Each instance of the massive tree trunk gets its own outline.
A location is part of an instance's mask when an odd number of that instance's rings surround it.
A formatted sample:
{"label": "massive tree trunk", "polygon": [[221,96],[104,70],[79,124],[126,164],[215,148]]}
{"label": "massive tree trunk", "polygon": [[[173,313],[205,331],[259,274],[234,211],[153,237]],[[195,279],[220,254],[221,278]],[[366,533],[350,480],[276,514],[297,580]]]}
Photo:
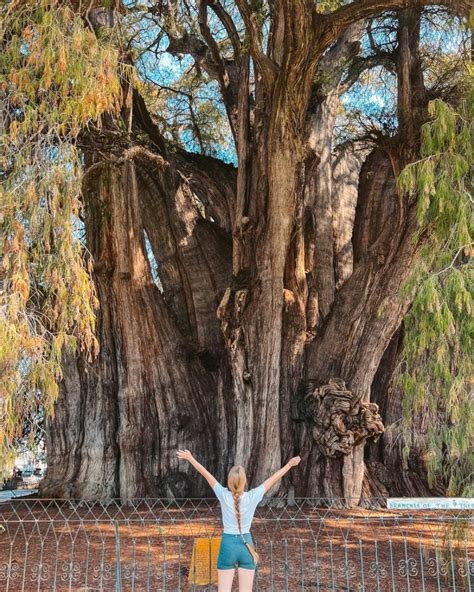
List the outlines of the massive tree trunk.
{"label": "massive tree trunk", "polygon": [[[309,416],[314,424],[313,435],[316,445],[308,440],[307,430],[303,429],[299,440],[308,466],[320,465],[319,471],[308,470],[301,490],[306,494],[317,491],[319,495],[329,498],[344,498],[347,505],[357,504],[360,500],[366,468],[364,462],[364,445],[367,438],[379,437],[383,430],[377,407],[370,404],[371,386],[391,338],[399,328],[410,303],[400,296],[400,289],[415,264],[423,239],[416,234],[415,204],[407,202],[396,186],[396,174],[416,155],[419,144],[419,127],[426,113],[426,97],[418,52],[420,17],[419,8],[401,11],[399,19],[399,44],[396,61],[399,96],[399,131],[396,139],[386,144],[386,151],[376,150],[370,154],[361,170],[352,237],[353,273],[343,281],[319,333],[309,347],[306,371],[310,384],[320,388],[306,394],[303,415]],[[321,385],[328,385],[327,390],[321,389]]]}
{"label": "massive tree trunk", "polygon": [[99,333],[101,348],[99,357],[93,364],[69,360],[64,369],[63,391],[48,431],[49,468],[47,478],[42,487],[43,494],[69,496],[91,499],[120,496],[123,500],[169,494],[179,497],[204,494],[203,482],[191,479],[177,470],[176,448],[193,448],[198,456],[207,460],[211,470],[220,473],[227,466],[232,434],[225,393],[225,381],[217,370],[213,373],[206,369],[196,353],[187,347],[163,297],[153,281],[145,251],[135,163],[130,158],[114,164],[100,166],[88,179],[87,242],[95,261],[94,276],[100,302]]}
{"label": "massive tree trunk", "polygon": [[[175,450],[187,446],[222,481],[231,463],[245,464],[251,485],[260,482],[292,455],[300,452],[304,460],[280,492],[292,485],[300,496],[339,498],[347,505],[357,504],[363,494],[380,492],[379,480],[371,479],[364,461],[365,441],[382,437],[382,419],[370,396],[372,392],[383,416],[391,425],[400,411],[400,393],[388,387],[397,348],[393,344],[410,303],[398,294],[418,255],[423,236],[415,238],[415,206],[397,190],[396,177],[402,167],[416,157],[427,102],[418,52],[420,8],[400,11],[398,49],[392,65],[398,77],[399,134],[355,152],[353,144],[334,149],[333,140],[340,93],[348,82],[347,65],[359,50],[362,25],[351,21],[379,13],[385,3],[364,3],[359,14],[354,3],[340,9],[335,22],[316,14],[312,0],[272,2],[271,27],[266,53],[250,6],[242,0],[237,2],[246,30],[253,68],[224,12],[218,12],[231,36],[236,59],[221,61],[210,37],[205,7],[201,9],[199,25],[206,44],[189,36],[171,38],[170,51],[188,53],[219,84],[235,141],[239,163],[238,170],[202,155],[191,155],[180,149],[168,149],[142,98],[135,92],[131,131],[106,162],[89,147],[85,189],[87,242],[94,259],[94,277],[100,302],[98,333],[101,348],[98,360],[67,359],[55,416],[48,423],[48,475],[42,485],[42,494],[92,498],[203,495],[208,491],[202,480],[178,467]],[[387,452],[371,459],[392,468],[395,457]],[[158,286],[154,282],[149,260],[157,264]],[[250,98],[251,72],[255,75],[253,94]]]}
{"label": "massive tree trunk", "polygon": [[[426,436],[429,428],[427,419],[422,412],[417,412],[413,419],[415,442],[410,442],[410,450],[407,461],[404,460],[404,448],[407,443],[398,428],[402,414],[402,394],[398,385],[392,383],[393,372],[400,363],[400,357],[403,347],[403,324],[392,338],[385,352],[372,385],[372,400],[380,406],[380,412],[384,419],[385,427],[384,437],[376,442],[372,442],[366,447],[365,458],[368,469],[363,491],[366,497],[376,495],[383,498],[389,494],[393,496],[411,496],[416,497],[433,495],[443,495],[443,483],[439,481],[430,487],[424,462],[424,453],[419,444]],[[399,469],[406,463],[404,470]]]}

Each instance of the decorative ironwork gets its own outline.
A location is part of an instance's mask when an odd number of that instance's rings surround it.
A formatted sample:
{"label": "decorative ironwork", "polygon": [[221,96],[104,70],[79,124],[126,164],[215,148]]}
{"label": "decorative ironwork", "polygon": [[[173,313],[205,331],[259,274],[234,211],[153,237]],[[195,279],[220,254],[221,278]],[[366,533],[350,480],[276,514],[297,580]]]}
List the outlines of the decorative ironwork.
{"label": "decorative ironwork", "polygon": [[17,579],[20,574],[20,568],[19,564],[15,561],[9,563],[4,563],[0,564],[0,581],[13,580]]}
{"label": "decorative ironwork", "polygon": [[[154,590],[173,592],[202,588],[193,582],[191,557],[195,538],[202,537],[211,539],[220,533],[220,512],[215,500],[178,500],[162,499],[132,500],[125,504],[115,501],[103,504],[68,500],[40,500],[24,498],[0,503],[0,590],[104,590]],[[474,590],[474,552],[473,517],[470,512],[417,512],[385,509],[381,500],[371,500],[371,508],[379,504],[379,509],[341,509],[327,500],[295,499],[291,506],[283,500],[274,500],[268,505],[257,509],[253,530],[261,560],[256,576],[255,591],[276,592],[342,590],[373,592]],[[216,588],[209,582],[208,592]]]}
{"label": "decorative ironwork", "polygon": [[348,560],[341,563],[338,565],[339,574],[345,578],[349,578],[351,579],[356,577],[356,565],[355,561],[351,560]]}
{"label": "decorative ironwork", "polygon": [[369,565],[368,573],[370,577],[374,579],[385,578],[387,577],[387,570],[385,564],[381,562],[376,561],[372,561]]}
{"label": "decorative ironwork", "polygon": [[406,559],[401,559],[399,562],[399,574],[404,577],[409,576],[413,577],[418,575],[417,560],[413,558]]}

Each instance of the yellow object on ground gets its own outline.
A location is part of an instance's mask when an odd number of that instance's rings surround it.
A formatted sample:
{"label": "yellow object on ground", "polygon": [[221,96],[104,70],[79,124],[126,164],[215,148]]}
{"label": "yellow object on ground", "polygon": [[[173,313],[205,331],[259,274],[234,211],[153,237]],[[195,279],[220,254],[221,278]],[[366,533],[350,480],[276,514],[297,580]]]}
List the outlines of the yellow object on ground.
{"label": "yellow object on ground", "polygon": [[221,537],[207,537],[205,538],[199,538],[195,539],[191,561],[189,575],[188,579],[190,584],[199,585],[209,585],[217,582],[217,559],[221,541]]}

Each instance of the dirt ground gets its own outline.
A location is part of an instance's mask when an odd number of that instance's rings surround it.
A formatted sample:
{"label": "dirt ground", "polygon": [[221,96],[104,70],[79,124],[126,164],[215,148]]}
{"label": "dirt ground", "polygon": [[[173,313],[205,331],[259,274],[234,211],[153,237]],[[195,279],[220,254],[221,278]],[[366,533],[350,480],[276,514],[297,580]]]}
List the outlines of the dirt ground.
{"label": "dirt ground", "polygon": [[[144,501],[128,507],[49,502],[17,501],[0,504],[0,547],[0,591],[92,590],[153,591],[167,592],[217,590],[209,581],[209,573],[215,574],[215,557],[208,552],[198,553],[198,563],[190,562],[197,539],[205,538],[209,543],[220,534],[219,513],[214,501],[199,501],[187,503]],[[308,591],[338,591],[368,592],[403,591],[474,591],[474,541],[471,516],[466,512],[421,512],[374,510],[334,510],[301,503],[293,507],[264,507],[257,510],[253,531],[260,557],[255,587],[259,592]],[[208,585],[199,585],[203,571]]]}

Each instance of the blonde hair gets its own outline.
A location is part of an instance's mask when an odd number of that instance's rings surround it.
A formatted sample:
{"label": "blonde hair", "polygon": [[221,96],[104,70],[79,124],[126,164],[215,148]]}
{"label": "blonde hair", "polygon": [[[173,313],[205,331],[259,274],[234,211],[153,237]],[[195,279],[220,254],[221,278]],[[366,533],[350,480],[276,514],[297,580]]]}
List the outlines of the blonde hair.
{"label": "blonde hair", "polygon": [[258,563],[259,557],[252,544],[246,542],[243,536],[241,525],[240,504],[240,498],[244,491],[247,481],[245,470],[243,466],[233,466],[229,472],[227,481],[229,490],[232,494],[234,502],[234,507],[236,515],[239,531],[243,541],[246,545],[253,558],[255,563]]}

